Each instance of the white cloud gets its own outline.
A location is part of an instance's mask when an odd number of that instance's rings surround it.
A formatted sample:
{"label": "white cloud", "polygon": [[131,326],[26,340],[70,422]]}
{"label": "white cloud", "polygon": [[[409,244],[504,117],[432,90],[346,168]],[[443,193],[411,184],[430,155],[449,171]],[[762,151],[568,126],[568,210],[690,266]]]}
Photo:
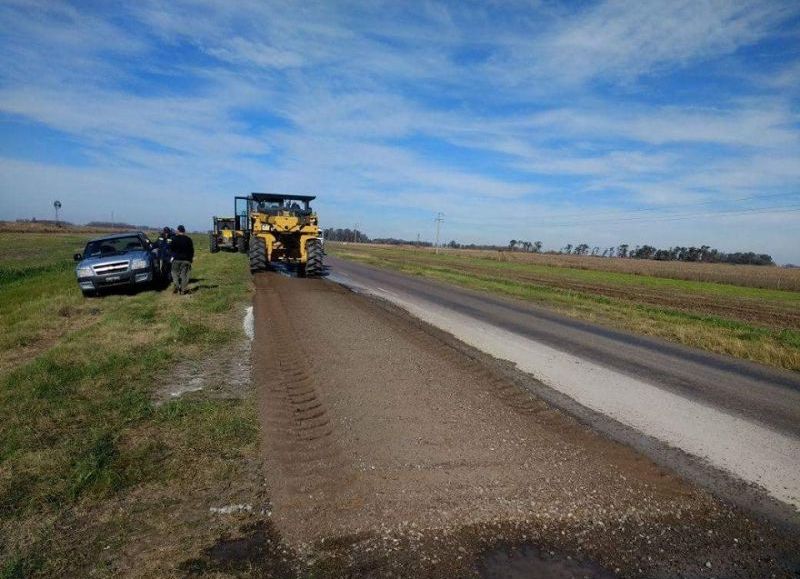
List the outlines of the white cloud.
{"label": "white cloud", "polygon": [[52,128],[84,139],[86,144],[93,147],[112,147],[119,150],[120,143],[133,148],[150,145],[159,147],[163,154],[185,153],[203,155],[260,154],[269,150],[266,142],[247,132],[228,117],[229,108],[241,102],[227,94],[229,101],[226,107],[220,107],[221,94],[202,97],[143,97],[96,88],[88,95],[81,89],[74,87],[57,90],[49,84],[41,87],[0,89],[0,110],[6,113],[25,117]]}
{"label": "white cloud", "polygon": [[759,3],[725,0],[675,0],[668,2],[653,0],[608,0],[567,22],[543,44],[545,67],[550,73],[576,80],[595,77],[628,79],[695,61],[731,53],[764,37],[775,24],[792,12],[787,5],[774,2]]}
{"label": "white cloud", "polygon": [[[76,215],[102,219],[113,205],[136,221],[158,222],[166,212],[200,228],[210,214],[227,212],[233,194],[266,189],[320,193],[319,206],[328,224],[379,223],[394,235],[429,234],[435,211],[446,211],[448,239],[504,242],[506,237],[544,237],[549,246],[569,237],[562,229],[545,226],[561,215],[615,210],[623,217],[642,205],[658,207],[794,189],[800,184],[797,115],[789,81],[761,82],[736,57],[737,51],[766,37],[793,8],[791,4],[600,2],[584,8],[522,3],[491,6],[431,3],[357,3],[227,2],[178,0],[132,4],[122,14],[107,6],[79,9],[57,3],[6,3],[0,10],[0,112],[64,135],[86,160],[83,166],[70,166],[54,151],[44,159],[20,161],[11,150],[0,161],[1,216],[29,216],[57,190]],[[729,91],[718,99],[666,104],[636,92],[679,68],[727,56],[748,91]],[[617,228],[575,228],[576,235],[628,238],[649,233],[661,239],[688,234],[683,226],[624,224]],[[758,240],[757,228],[742,227],[735,236],[724,227],[703,226],[713,242]],[[791,237],[792,217],[768,222]],[[613,90],[595,91],[596,82],[622,88],[623,100]],[[796,69],[787,63],[784,74],[790,80]],[[384,231],[364,226],[374,236]],[[766,215],[749,223],[767,223]]]}
{"label": "white cloud", "polygon": [[520,122],[533,129],[546,128],[552,134],[558,131],[563,135],[575,136],[631,139],[644,143],[659,145],[674,143],[706,143],[755,147],[780,147],[800,144],[797,130],[793,127],[798,118],[784,106],[735,106],[724,110],[674,106],[648,107],[637,106],[631,111],[612,105],[601,108],[589,109],[555,109],[534,115]]}
{"label": "white cloud", "polygon": [[228,42],[226,46],[207,49],[210,54],[223,60],[235,63],[253,64],[260,67],[281,69],[302,66],[304,62],[304,57],[292,51],[278,49],[260,42],[252,42],[236,36]]}

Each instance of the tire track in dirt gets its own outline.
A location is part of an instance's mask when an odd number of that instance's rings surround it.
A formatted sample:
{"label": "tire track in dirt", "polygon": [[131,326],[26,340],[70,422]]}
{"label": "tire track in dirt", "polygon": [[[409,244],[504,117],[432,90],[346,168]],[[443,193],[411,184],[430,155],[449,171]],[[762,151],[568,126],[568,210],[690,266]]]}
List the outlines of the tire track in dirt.
{"label": "tire track in dirt", "polygon": [[[279,293],[269,288],[263,288],[258,284],[253,310],[258,322],[256,329],[256,347],[254,351],[254,372],[257,383],[262,384],[261,408],[266,456],[268,460],[267,483],[274,491],[274,501],[282,505],[286,499],[304,512],[304,516],[315,517],[318,504],[334,488],[347,482],[347,471],[343,467],[339,444],[327,407],[316,386],[317,374],[312,358],[302,349]],[[297,497],[304,497],[303,501],[297,501]]]}

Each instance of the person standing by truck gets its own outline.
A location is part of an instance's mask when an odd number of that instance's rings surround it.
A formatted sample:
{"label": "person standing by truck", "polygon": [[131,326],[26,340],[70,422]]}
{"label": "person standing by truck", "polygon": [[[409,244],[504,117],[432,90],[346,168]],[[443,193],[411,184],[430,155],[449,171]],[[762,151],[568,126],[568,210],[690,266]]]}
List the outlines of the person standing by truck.
{"label": "person standing by truck", "polygon": [[161,279],[167,286],[171,277],[170,272],[171,263],[170,246],[174,235],[172,231],[169,227],[164,227],[161,233],[155,242],[155,246],[157,250],[158,265]]}
{"label": "person standing by truck", "polygon": [[173,238],[170,244],[170,252],[172,256],[172,274],[174,285],[173,293],[178,293],[182,295],[188,292],[188,284],[191,272],[191,265],[193,260],[194,252],[192,239],[185,234],[185,226],[179,225],[177,229],[177,233]]}

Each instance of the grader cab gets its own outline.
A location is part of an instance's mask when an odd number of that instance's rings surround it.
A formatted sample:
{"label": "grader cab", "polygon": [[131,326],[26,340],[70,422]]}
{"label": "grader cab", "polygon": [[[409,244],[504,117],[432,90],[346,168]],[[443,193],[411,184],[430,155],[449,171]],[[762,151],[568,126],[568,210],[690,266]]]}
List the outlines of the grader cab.
{"label": "grader cab", "polygon": [[[309,205],[315,196],[263,193],[252,193],[248,197],[236,197],[236,220],[240,222],[245,230],[249,248],[250,267],[253,272],[265,270],[270,264],[283,263],[296,268],[300,276],[315,277],[323,274],[323,250],[317,216]],[[240,210],[240,201],[244,206],[244,210]]]}

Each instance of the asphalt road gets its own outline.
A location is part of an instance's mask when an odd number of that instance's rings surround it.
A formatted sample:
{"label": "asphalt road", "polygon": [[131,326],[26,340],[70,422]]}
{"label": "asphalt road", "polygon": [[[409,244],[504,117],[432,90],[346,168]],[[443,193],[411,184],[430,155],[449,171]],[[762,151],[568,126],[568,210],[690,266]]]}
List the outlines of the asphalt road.
{"label": "asphalt road", "polygon": [[[385,298],[483,350],[516,363],[519,367],[536,375],[539,367],[555,365],[536,377],[583,404],[701,458],[746,481],[766,488],[771,496],[798,509],[800,505],[800,487],[792,483],[800,469],[800,375],[705,352],[660,340],[571,319],[530,303],[494,296],[331,257],[327,258],[333,281]],[[528,349],[507,350],[497,344],[524,341]],[[774,469],[772,479],[765,478],[759,471]],[[495,333],[494,342],[486,338]]]}

